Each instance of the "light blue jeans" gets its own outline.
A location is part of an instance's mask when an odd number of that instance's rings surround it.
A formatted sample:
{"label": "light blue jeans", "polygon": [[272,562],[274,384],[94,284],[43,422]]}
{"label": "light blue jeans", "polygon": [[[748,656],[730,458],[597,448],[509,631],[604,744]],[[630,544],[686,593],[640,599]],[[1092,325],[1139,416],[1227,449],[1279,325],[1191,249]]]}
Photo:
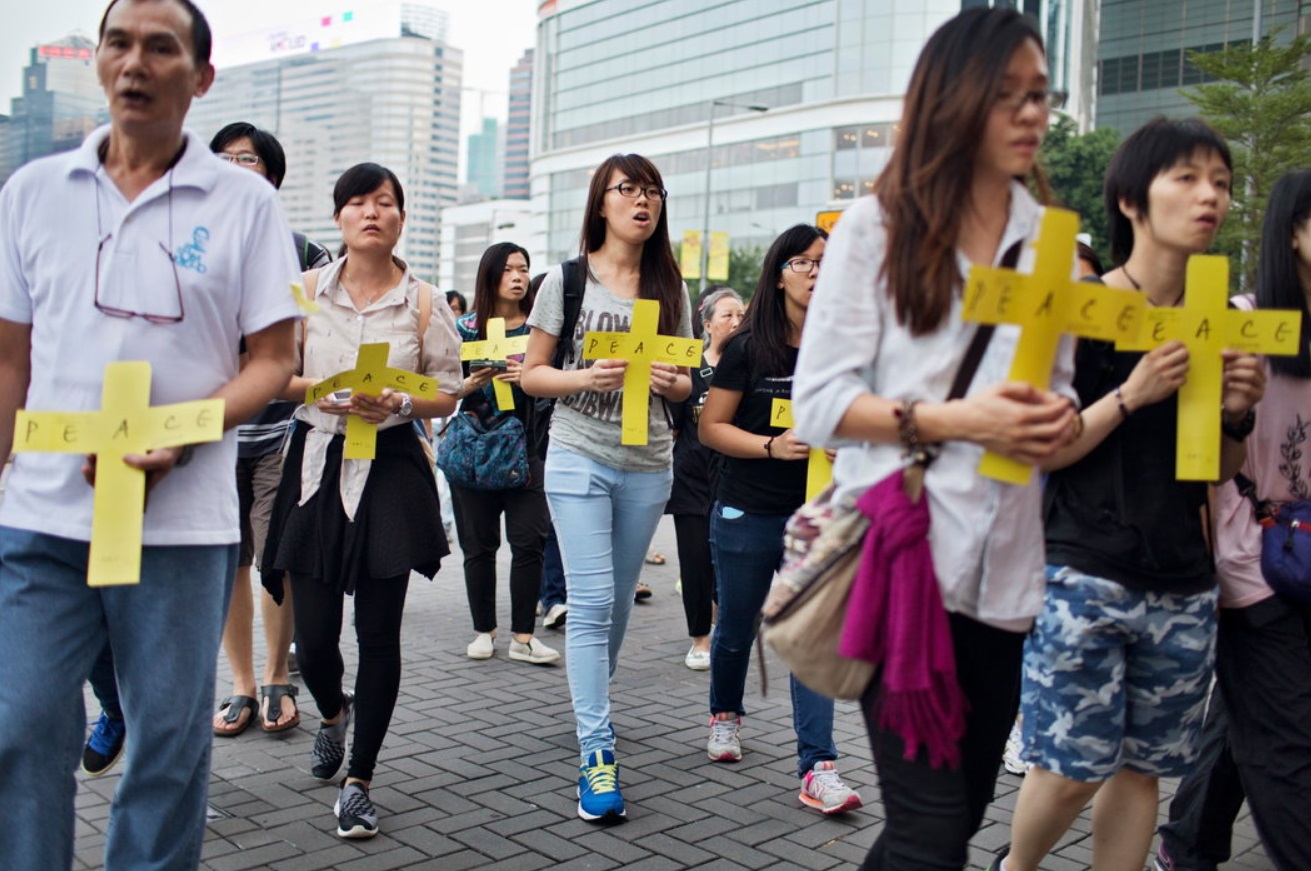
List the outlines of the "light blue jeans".
{"label": "light blue jeans", "polygon": [[112,647],[128,738],[125,770],[114,795],[105,849],[106,871],[192,871],[199,863],[204,831],[217,651],[238,558],[238,545],[144,548],[140,585],[94,588],[86,586],[88,543],[0,527],[0,802],[8,817],[0,844],[0,868],[30,871],[68,871],[73,857],[75,776],[85,736],[84,682],[107,640]]}
{"label": "light blue jeans", "polygon": [[643,560],[668,499],[672,482],[672,471],[640,472],[617,470],[551,444],[545,464],[545,486],[566,572],[569,613],[566,629],[568,676],[582,760],[597,750],[614,750],[615,740],[610,714],[609,682],[613,675],[633,604]]}

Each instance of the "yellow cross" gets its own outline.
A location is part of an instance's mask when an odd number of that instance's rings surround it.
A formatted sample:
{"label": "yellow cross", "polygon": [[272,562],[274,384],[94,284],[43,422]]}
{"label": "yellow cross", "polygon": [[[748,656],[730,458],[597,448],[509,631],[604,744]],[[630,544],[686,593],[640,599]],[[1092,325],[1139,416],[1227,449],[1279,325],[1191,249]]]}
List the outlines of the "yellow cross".
{"label": "yellow cross", "polygon": [[148,450],[221,440],[223,433],[224,400],[212,399],[150,407],[151,366],[147,361],[113,362],[106,367],[100,411],[80,412],[17,411],[13,451],[93,454],[97,456],[88,575],[89,586],[136,584],[140,581],[143,517],[145,506],[145,473],[122,462],[125,454],[143,454]]}
{"label": "yellow cross", "polygon": [[[461,347],[461,360],[494,360],[505,361],[511,355],[525,353],[527,349],[528,335],[506,338],[506,320],[498,317],[489,319],[487,323],[487,339],[479,341],[465,341]],[[492,382],[496,400],[497,409],[504,412],[514,409],[513,391],[510,384],[494,378]]]}
{"label": "yellow cross", "polygon": [[653,361],[685,367],[698,366],[703,346],[700,340],[658,335],[659,303],[654,300],[635,300],[629,332],[587,332],[584,337],[583,359],[623,359],[627,361],[623,387],[621,441],[622,445],[644,445],[648,443],[648,420],[650,397],[650,376]]}
{"label": "yellow cross", "polygon": [[1228,308],[1229,268],[1227,256],[1193,255],[1187,264],[1184,306],[1148,309],[1142,330],[1135,339],[1118,341],[1117,350],[1148,351],[1176,338],[1185,344],[1190,355],[1187,379],[1178,392],[1176,479],[1182,480],[1216,481],[1220,473],[1221,433],[1220,420],[1223,391],[1223,362],[1220,352],[1226,348],[1269,355],[1297,355],[1302,317],[1299,311],[1277,310],[1245,311]]}
{"label": "yellow cross", "polygon": [[304,314],[309,315],[317,313],[320,309],[318,303],[306,296],[304,284],[300,282],[292,282],[290,286],[292,294],[298,306]]}
{"label": "yellow cross", "polygon": [[[338,390],[349,388],[373,396],[379,395],[384,388],[405,392],[413,396],[435,399],[438,385],[436,379],[387,366],[389,347],[388,342],[360,345],[355,368],[334,375],[310,387],[306,393],[306,404],[310,405]],[[343,456],[347,459],[373,459],[376,454],[377,425],[365,421],[358,414],[349,414],[347,420]]]}
{"label": "yellow cross", "polygon": [[[1032,273],[1027,275],[1008,268],[972,266],[965,288],[962,315],[965,320],[994,324],[1011,323],[1022,328],[1008,379],[1046,389],[1049,385],[1057,347],[1062,332],[1109,341],[1138,335],[1145,307],[1141,294],[1070,279],[1070,270],[1074,257],[1079,220],[1075,213],[1048,207],[1043,214],[1039,235],[1033,244],[1037,252]],[[1031,480],[1032,466],[986,451],[980,465],[980,474],[1010,483],[1023,484]]]}
{"label": "yellow cross", "polygon": [[[820,493],[833,479],[833,462],[829,460],[826,451],[820,448],[811,448],[808,457],[806,484],[806,499],[810,500]],[[776,398],[771,402],[771,416],[770,425],[784,430],[795,428],[791,400]]]}

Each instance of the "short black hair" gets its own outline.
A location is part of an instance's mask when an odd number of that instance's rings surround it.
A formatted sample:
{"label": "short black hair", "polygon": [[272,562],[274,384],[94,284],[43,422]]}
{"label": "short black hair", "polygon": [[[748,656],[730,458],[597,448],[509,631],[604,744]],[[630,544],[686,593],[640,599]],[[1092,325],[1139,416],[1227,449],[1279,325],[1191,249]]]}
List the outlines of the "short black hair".
{"label": "short black hair", "polygon": [[366,195],[376,190],[386,181],[390,181],[396,197],[398,210],[404,212],[404,193],[399,178],[391,170],[376,163],[364,162],[353,166],[344,172],[335,184],[333,192],[334,208],[333,214],[335,218],[353,197]]}
{"label": "short black hair", "polygon": [[1302,312],[1302,331],[1297,357],[1275,355],[1269,356],[1269,364],[1275,373],[1290,377],[1311,378],[1311,351],[1307,345],[1311,333],[1311,311],[1307,307],[1306,294],[1299,274],[1300,254],[1293,247],[1293,238],[1311,218],[1311,171],[1300,170],[1287,173],[1275,183],[1270,193],[1264,218],[1256,278],[1256,306],[1262,309],[1289,309]]}
{"label": "short black hair", "polygon": [[1202,120],[1194,118],[1174,121],[1158,116],[1128,136],[1113,155],[1107,169],[1104,187],[1104,199],[1109,221],[1109,235],[1113,258],[1121,264],[1127,261],[1133,249],[1134,240],[1132,222],[1121,210],[1121,201],[1125,201],[1142,215],[1148,215],[1148,190],[1156,177],[1199,151],[1217,153],[1231,172],[1233,168],[1229,147],[1223,137]]}
{"label": "short black hair", "polygon": [[241,121],[229,123],[215,134],[209,145],[211,151],[216,153],[221,151],[231,143],[243,138],[248,139],[263,163],[268,177],[276,189],[280,188],[286,173],[286,160],[285,153],[278,139],[271,133],[256,127],[248,122]]}
{"label": "short black hair", "polygon": [[[190,0],[172,0],[185,8],[192,20],[191,30],[193,55],[198,65],[208,64],[211,58],[213,37],[209,24],[201,10]],[[121,0],[112,0],[106,8],[99,25],[98,37],[101,41],[104,37],[109,13]]]}
{"label": "short black hair", "polygon": [[468,313],[469,309],[468,303],[466,298],[463,294],[456,290],[446,290],[445,296],[448,306],[453,302],[458,302],[462,314]]}

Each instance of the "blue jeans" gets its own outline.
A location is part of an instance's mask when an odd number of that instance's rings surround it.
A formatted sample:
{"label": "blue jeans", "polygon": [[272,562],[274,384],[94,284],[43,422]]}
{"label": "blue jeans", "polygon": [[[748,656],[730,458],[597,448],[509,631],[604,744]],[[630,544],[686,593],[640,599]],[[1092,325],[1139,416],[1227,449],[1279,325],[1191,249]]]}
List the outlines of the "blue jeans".
{"label": "blue jeans", "polygon": [[615,740],[610,714],[609,681],[614,675],[644,557],[669,497],[673,472],[635,472],[614,469],[552,444],[545,464],[545,488],[559,541],[566,575],[569,613],[566,629],[568,676],[582,760],[597,750],[614,750]]}
{"label": "blue jeans", "polygon": [[[760,611],[782,557],[784,530],[789,514],[751,514],[717,502],[711,512],[711,542],[718,592],[718,618],[712,639],[710,703],[711,714],[730,713],[744,715],[743,697]],[[802,776],[817,763],[838,758],[833,738],[834,701],[806,687],[794,677],[790,678],[794,727],[798,741],[798,776]]]}
{"label": "blue jeans", "polygon": [[0,804],[10,816],[0,843],[0,868],[33,871],[68,871],[73,855],[75,776],[84,739],[83,683],[106,642],[112,646],[128,735],[125,771],[114,795],[105,849],[106,871],[188,871],[199,864],[204,830],[217,654],[238,557],[238,545],[143,548],[141,584],[90,589],[86,583],[88,543],[0,527],[0,773]]}
{"label": "blue jeans", "polygon": [[552,606],[567,603],[567,588],[563,563],[559,544],[553,521],[548,526],[548,534],[545,540],[543,552],[543,567],[540,598],[544,611],[548,611]]}

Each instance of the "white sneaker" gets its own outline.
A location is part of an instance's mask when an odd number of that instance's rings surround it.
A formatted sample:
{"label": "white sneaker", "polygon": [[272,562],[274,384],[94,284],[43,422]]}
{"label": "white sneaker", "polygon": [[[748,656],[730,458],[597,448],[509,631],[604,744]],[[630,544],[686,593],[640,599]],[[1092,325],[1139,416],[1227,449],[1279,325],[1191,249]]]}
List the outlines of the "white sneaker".
{"label": "white sneaker", "polygon": [[1022,720],[1017,717],[1007,738],[1002,759],[1004,769],[1011,775],[1025,776],[1028,765],[1023,759]]}
{"label": "white sneaker", "polygon": [[732,762],[741,761],[742,753],[739,735],[741,718],[736,716],[730,719],[721,719],[713,714],[710,721],[710,734],[707,746],[707,755],[710,760],[717,762]]}
{"label": "white sneaker", "polygon": [[568,605],[564,603],[559,603],[550,607],[547,612],[543,621],[543,627],[551,629],[559,629],[563,628],[566,622],[568,611]]}
{"label": "white sneaker", "polygon": [[802,783],[799,798],[802,803],[827,815],[835,814],[860,808],[863,803],[858,793],[846,785],[841,779],[832,761],[821,761],[815,765],[812,771],[806,773]]}
{"label": "white sneaker", "polygon": [[492,658],[495,652],[494,641],[494,636],[489,633],[477,633],[475,639],[467,647],[467,656],[472,659],[477,660],[484,660]]}
{"label": "white sneaker", "polygon": [[711,666],[709,650],[698,650],[693,646],[685,657],[685,664],[687,668],[696,671],[705,671],[709,670]]}
{"label": "white sneaker", "polygon": [[525,644],[512,639],[509,646],[509,659],[522,662],[526,662],[539,665],[552,663],[560,659],[561,654],[556,650],[546,645],[534,637]]}

